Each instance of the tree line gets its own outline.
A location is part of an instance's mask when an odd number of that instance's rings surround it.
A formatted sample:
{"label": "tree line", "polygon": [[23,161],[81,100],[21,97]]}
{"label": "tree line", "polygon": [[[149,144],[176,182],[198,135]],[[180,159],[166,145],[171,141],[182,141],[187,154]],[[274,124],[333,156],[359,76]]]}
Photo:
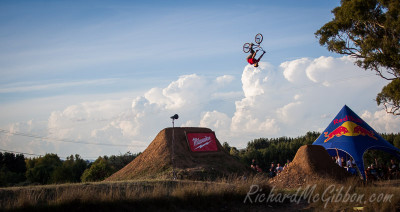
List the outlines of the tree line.
{"label": "tree line", "polygon": [[71,183],[82,182],[99,181],[103,180],[125,166],[138,156],[141,153],[133,154],[129,152],[119,155],[105,156],[97,158],[94,162],[90,162],[81,158],[78,154],[67,157],[66,160],[61,160],[57,154],[48,153],[42,157],[30,158],[25,158],[23,154],[17,154],[6,152],[0,152],[0,187],[20,185],[27,185],[63,183]]}
{"label": "tree line", "polygon": [[[0,187],[20,185],[26,185],[64,183],[90,182],[95,181],[101,181],[121,169],[137,157],[141,153],[133,154],[129,152],[116,156],[117,155],[99,157],[93,162],[89,162],[83,159],[78,155],[72,155],[66,158],[66,160],[61,160],[57,154],[47,154],[43,157],[29,158],[25,158],[24,155],[5,152],[0,154]],[[245,149],[239,149],[232,147],[226,142],[223,143],[223,148],[231,155],[249,166],[254,158],[263,170],[267,170],[272,162],[277,163],[285,164],[287,160],[292,161],[299,148],[304,145],[310,145],[320,136],[320,132],[307,132],[304,136],[300,136],[295,138],[286,137],[272,138],[260,138],[249,141]],[[388,163],[393,156],[382,151],[374,150],[369,150],[364,155],[364,160],[366,165],[374,163],[375,159],[384,163]],[[400,149],[400,133],[392,134],[381,134],[381,136],[394,146]]]}

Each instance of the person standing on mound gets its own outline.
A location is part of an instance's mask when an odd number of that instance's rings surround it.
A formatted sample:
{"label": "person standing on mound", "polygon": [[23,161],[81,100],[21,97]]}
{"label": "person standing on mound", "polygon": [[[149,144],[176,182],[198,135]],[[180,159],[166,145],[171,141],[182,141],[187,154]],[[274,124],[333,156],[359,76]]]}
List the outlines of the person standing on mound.
{"label": "person standing on mound", "polygon": [[254,67],[258,67],[259,66],[258,64],[261,59],[266,52],[263,49],[263,52],[259,58],[257,59],[255,58],[258,51],[259,50],[255,51],[254,52],[253,45],[255,44],[251,43],[250,44],[250,53],[247,57],[247,59],[246,57],[248,63],[252,65],[254,65]]}

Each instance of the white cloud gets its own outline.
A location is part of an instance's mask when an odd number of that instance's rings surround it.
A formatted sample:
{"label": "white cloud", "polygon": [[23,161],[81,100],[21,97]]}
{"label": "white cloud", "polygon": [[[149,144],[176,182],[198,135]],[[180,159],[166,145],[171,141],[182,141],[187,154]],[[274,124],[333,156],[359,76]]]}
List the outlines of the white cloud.
{"label": "white cloud", "polygon": [[373,128],[378,132],[400,132],[400,116],[394,116],[391,114],[386,113],[386,111],[381,109],[380,107],[377,111],[373,112],[368,111],[364,111],[360,117],[365,121]]}
{"label": "white cloud", "polygon": [[264,90],[262,86],[263,81],[266,77],[260,68],[255,69],[251,66],[249,65],[245,67],[245,68],[242,75],[242,86],[245,97],[250,97],[260,95],[264,93]]}
{"label": "white cloud", "polygon": [[297,115],[299,110],[298,109],[300,105],[301,107],[302,102],[298,101],[294,102],[291,102],[281,108],[278,108],[276,112],[277,114],[277,115],[282,122],[292,122],[296,120],[298,120],[298,119],[294,117],[298,117],[298,115]]}
{"label": "white cloud", "polygon": [[234,76],[230,75],[222,75],[224,76],[217,77],[216,80],[217,84],[221,84],[230,83],[234,80]]}
{"label": "white cloud", "polygon": [[308,78],[305,74],[305,71],[307,67],[310,63],[310,59],[306,58],[302,58],[296,60],[284,62],[280,66],[283,70],[283,74],[286,79],[290,82],[295,83],[301,82],[302,83],[306,82]]}
{"label": "white cloud", "polygon": [[335,72],[342,71],[340,70],[335,70],[336,68],[335,67],[334,58],[330,57],[325,57],[321,57],[316,59],[312,61],[311,62],[307,67],[305,71],[308,78],[312,81],[316,83],[320,82],[323,83],[327,81],[323,81],[327,78],[330,78],[334,73]]}
{"label": "white cloud", "polygon": [[[35,139],[24,138],[31,144],[17,148],[21,151],[36,151],[40,148],[66,155],[71,154],[92,155],[113,154],[129,151],[134,152],[143,151],[161,129],[172,126],[170,116],[176,113],[181,117],[175,121],[175,126],[198,127],[208,127],[215,131],[221,142],[228,141],[232,146],[245,147],[248,141],[261,137],[298,136],[310,131],[322,131],[345,104],[349,106],[379,132],[397,132],[400,127],[400,118],[389,115],[377,107],[373,99],[377,92],[387,83],[378,77],[364,74],[349,57],[334,58],[330,57],[321,57],[316,59],[306,58],[284,62],[277,69],[265,62],[261,62],[259,67],[245,66],[241,78],[242,90],[224,90],[228,86],[235,81],[233,76],[226,75],[213,78],[194,74],[181,76],[165,87],[154,87],[133,98],[121,98],[112,100],[86,101],[53,111],[48,117],[47,128],[38,122],[32,121],[10,125],[8,130],[35,133],[53,138],[39,145]],[[94,143],[101,143],[133,145],[130,147],[106,147],[99,145],[79,145],[53,141],[56,139],[76,140]],[[2,134],[2,145],[9,145],[17,137],[13,136],[3,139],[6,135]],[[232,108],[232,112],[227,112],[227,107]]]}
{"label": "white cloud", "polygon": [[213,129],[214,131],[218,131],[220,133],[229,133],[229,129],[231,124],[231,118],[226,114],[215,110],[213,111],[209,111],[204,113],[201,118],[199,126],[201,127],[205,127]]}
{"label": "white cloud", "polygon": [[3,127],[2,132],[0,135],[0,143],[1,149],[9,150],[13,151],[22,152],[33,154],[44,154],[47,152],[55,152],[55,151],[44,136],[42,135],[46,135],[47,130],[46,129],[45,122],[38,122],[33,120],[29,120],[25,122],[19,122],[11,124],[7,126]]}

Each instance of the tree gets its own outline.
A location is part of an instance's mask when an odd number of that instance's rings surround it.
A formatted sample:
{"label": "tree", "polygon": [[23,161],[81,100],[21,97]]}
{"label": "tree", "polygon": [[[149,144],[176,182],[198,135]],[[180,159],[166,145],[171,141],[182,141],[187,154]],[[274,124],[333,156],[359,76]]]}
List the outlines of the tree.
{"label": "tree", "polygon": [[105,157],[112,168],[113,173],[123,168],[124,167],[137,157],[141,153],[132,154],[132,153],[128,151],[127,153],[118,155],[119,156],[113,155],[108,158]]}
{"label": "tree", "polygon": [[224,142],[222,146],[225,151],[229,153],[231,148],[229,144],[226,142]]}
{"label": "tree", "polygon": [[110,176],[113,172],[112,173],[112,168],[108,162],[106,156],[105,158],[99,157],[91,166],[91,167],[85,170],[81,178],[81,179],[84,182],[99,181],[106,179],[105,178]]}
{"label": "tree", "polygon": [[395,137],[393,143],[393,144],[396,148],[400,148],[400,135],[399,135]]}
{"label": "tree", "polygon": [[81,182],[81,177],[83,173],[87,167],[87,163],[77,154],[76,153],[75,157],[72,155],[68,157],[67,158],[63,163],[62,166],[57,167],[52,174],[52,182],[55,183],[77,182]]}
{"label": "tree", "polygon": [[400,79],[395,79],[390,83],[383,88],[381,92],[377,95],[376,102],[377,100],[378,105],[383,104],[387,112],[396,115],[400,115]]}
{"label": "tree", "polygon": [[320,45],[326,46],[328,50],[334,52],[345,55],[349,55],[356,58],[356,64],[360,67],[366,70],[373,70],[381,77],[390,81],[390,82],[377,96],[376,100],[378,105],[383,105],[388,113],[396,115],[400,115],[400,35],[400,1],[396,0],[341,0],[341,6],[335,8],[332,12],[335,16],[333,20],[327,23],[314,34],[319,40]]}
{"label": "tree", "polygon": [[62,163],[60,159],[57,155],[58,154],[47,154],[43,157],[42,157],[30,159],[26,162],[27,166],[26,177],[29,182],[34,183],[47,184],[51,182],[53,173],[58,167],[62,166]]}
{"label": "tree", "polygon": [[20,154],[15,155],[14,153],[7,153],[9,152],[1,153],[0,151],[0,186],[9,186],[14,185],[18,183],[23,182],[26,180],[25,176],[26,168],[24,155]]}

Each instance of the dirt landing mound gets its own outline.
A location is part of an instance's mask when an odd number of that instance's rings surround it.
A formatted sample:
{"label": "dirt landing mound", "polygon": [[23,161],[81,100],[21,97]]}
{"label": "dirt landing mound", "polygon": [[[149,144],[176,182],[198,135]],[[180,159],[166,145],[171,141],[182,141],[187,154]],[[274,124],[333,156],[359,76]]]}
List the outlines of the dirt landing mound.
{"label": "dirt landing mound", "polygon": [[137,179],[146,179],[157,178],[159,179],[172,178],[172,171],[173,167],[177,175],[178,179],[192,179],[196,180],[207,179],[235,174],[241,175],[249,173],[250,169],[245,165],[225,152],[217,138],[216,141],[219,151],[215,152],[191,152],[187,142],[185,133],[208,133],[213,131],[207,128],[175,127],[174,132],[175,137],[174,144],[174,162],[172,162],[172,136],[173,128],[168,128],[161,130],[152,142],[143,153],[126,166],[105,180],[108,181],[113,181]]}
{"label": "dirt landing mound", "polygon": [[331,158],[331,157],[323,147],[318,145],[305,145],[300,147],[297,152],[293,161],[288,168],[285,169],[282,173],[275,177],[270,180],[271,184],[279,188],[292,188],[301,186],[322,180],[342,181],[351,175],[345,169],[338,166]]}

